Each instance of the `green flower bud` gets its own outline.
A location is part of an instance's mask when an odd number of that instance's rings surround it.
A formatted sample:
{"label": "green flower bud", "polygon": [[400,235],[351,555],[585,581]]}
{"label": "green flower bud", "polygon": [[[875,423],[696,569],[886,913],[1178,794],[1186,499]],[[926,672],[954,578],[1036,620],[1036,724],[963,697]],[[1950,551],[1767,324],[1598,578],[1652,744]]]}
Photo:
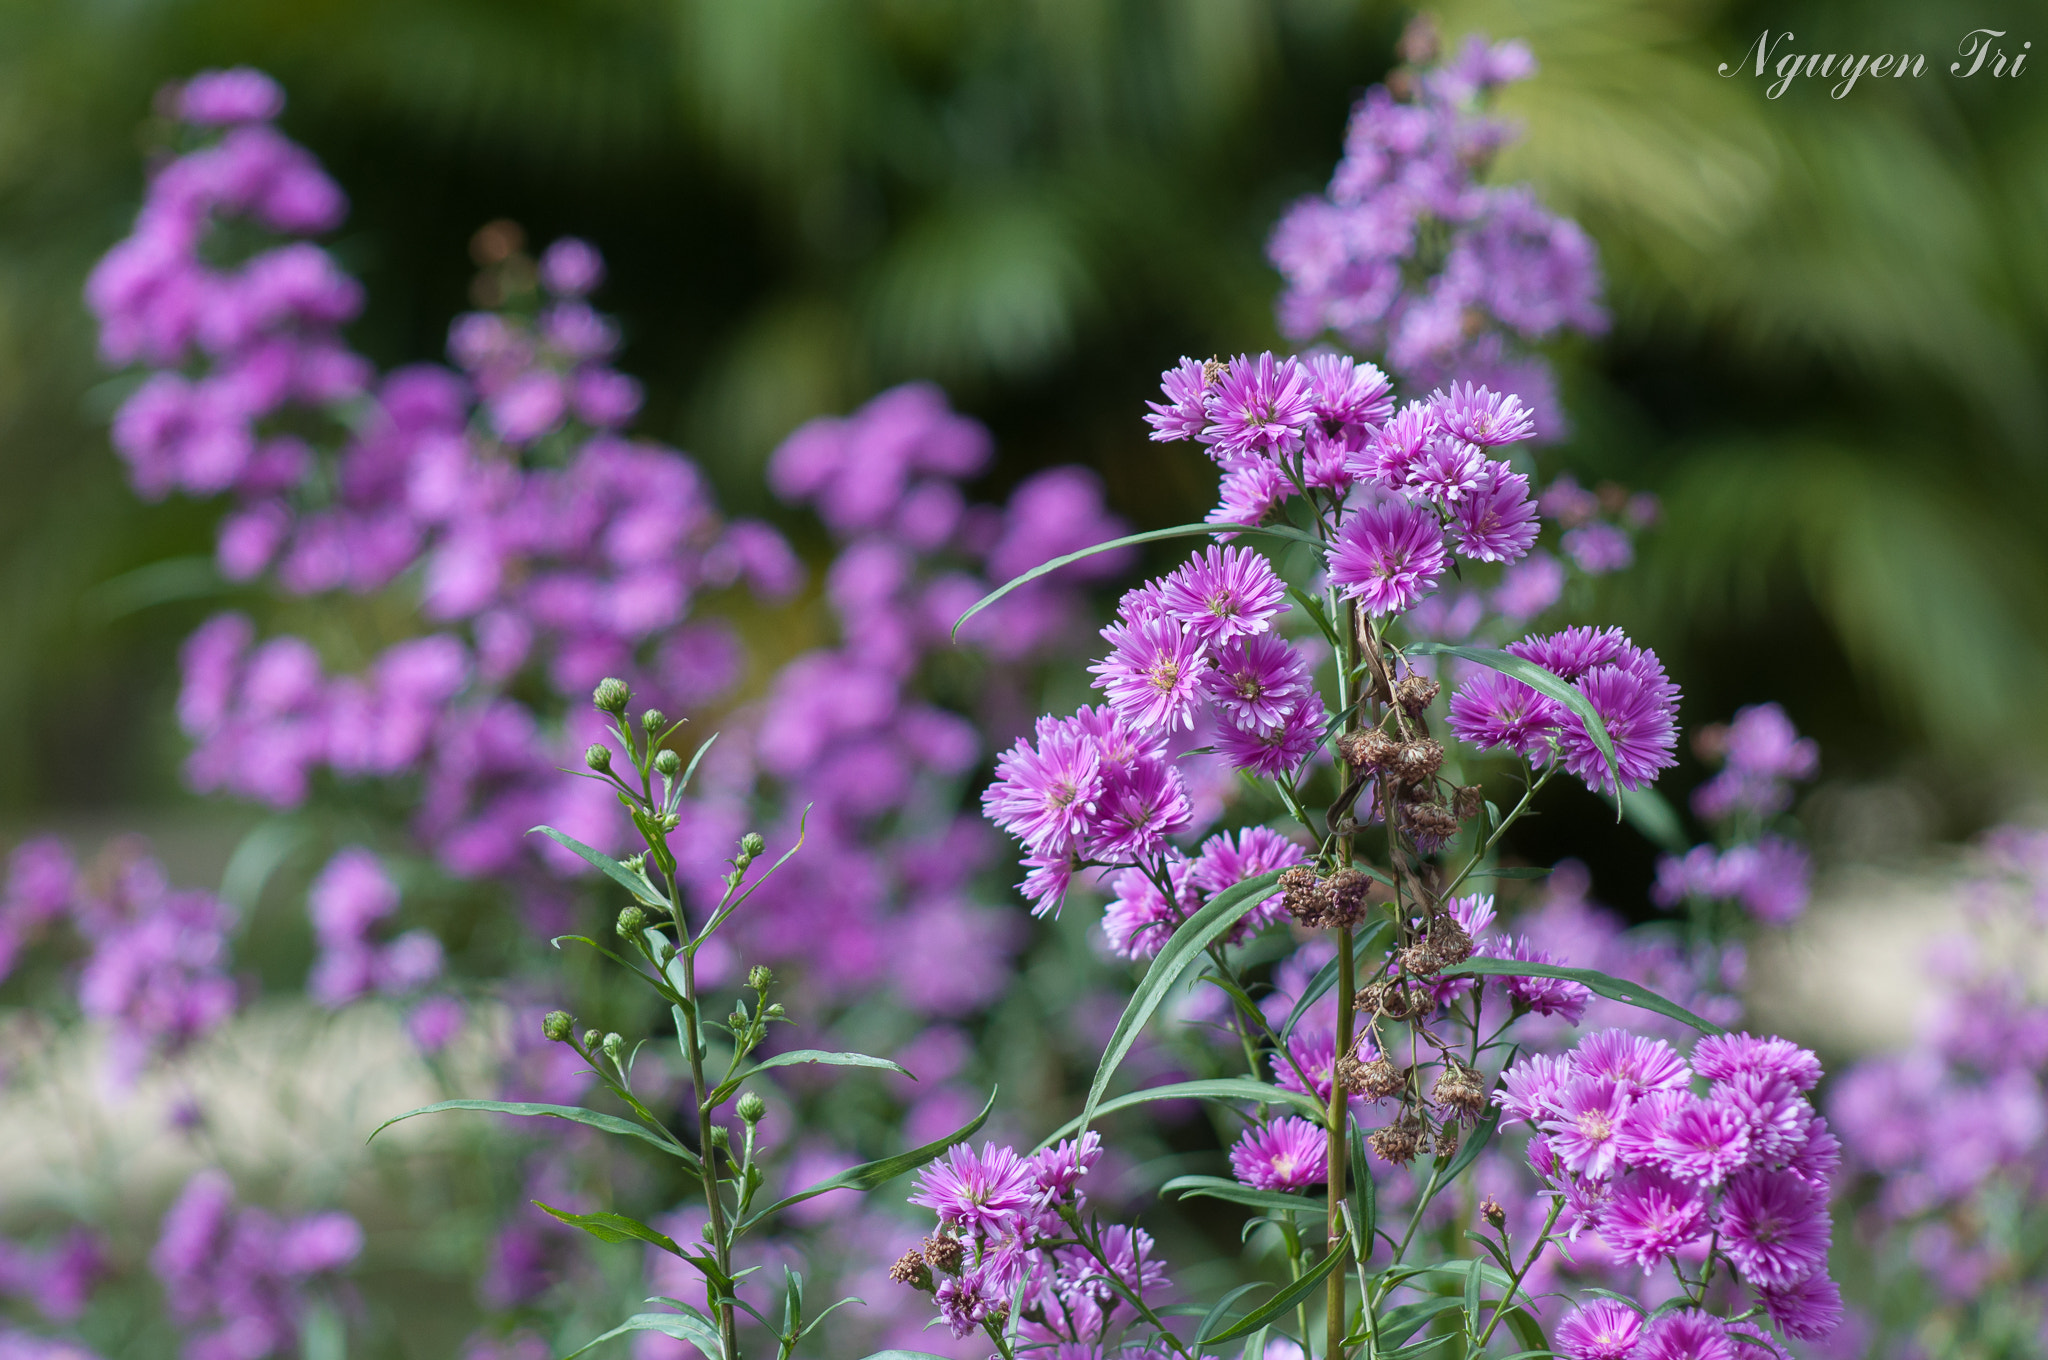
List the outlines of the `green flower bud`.
{"label": "green flower bud", "polygon": [[598,710],[614,714],[623,714],[630,701],[630,690],[626,683],[616,678],[608,677],[599,683],[593,694],[593,704]]}
{"label": "green flower bud", "polygon": [[641,714],[641,722],[644,729],[651,734],[658,735],[667,729],[668,721],[664,713],[657,709],[650,708]]}
{"label": "green flower bud", "polygon": [[543,1018],[542,1028],[545,1039],[554,1042],[565,1042],[570,1039],[573,1029],[573,1018],[566,1013],[558,1010],[550,1012]]}
{"label": "green flower bud", "polygon": [[593,1028],[585,1032],[583,1036],[583,1047],[588,1050],[598,1050],[601,1046],[603,1034]]}
{"label": "green flower bud", "polygon": [[749,832],[742,837],[740,843],[740,853],[749,859],[760,856],[765,850],[765,840],[759,832]]}
{"label": "green flower bud", "polygon": [[765,992],[774,983],[774,976],[767,966],[757,965],[750,970],[747,979],[747,985],[750,989],[760,992]]}
{"label": "green flower bud", "polygon": [[616,1062],[623,1048],[623,1037],[619,1034],[615,1032],[604,1035],[601,1045],[602,1051]]}
{"label": "green flower bud", "polygon": [[747,1124],[756,1124],[765,1116],[767,1108],[765,1101],[756,1093],[750,1091],[742,1094],[737,1103],[737,1112]]}
{"label": "green flower bud", "polygon": [[711,1141],[713,1145],[721,1149],[728,1148],[730,1144],[730,1133],[724,1126],[714,1124],[711,1129]]}
{"label": "green flower bud", "polygon": [[657,753],[654,760],[654,767],[658,773],[670,778],[675,777],[682,770],[682,761],[680,755],[672,749],[664,748]]}
{"label": "green flower bud", "polygon": [[680,816],[675,812],[662,817],[660,824],[664,831],[676,831],[680,825]]}
{"label": "green flower bud", "polygon": [[638,906],[629,905],[620,912],[617,918],[615,928],[618,935],[627,940],[636,940],[646,926],[647,918],[646,913]]}
{"label": "green flower bud", "polygon": [[609,748],[600,743],[593,743],[585,752],[585,763],[591,770],[601,772],[609,769],[612,753]]}
{"label": "green flower bud", "polygon": [[779,1003],[771,1003],[764,1008],[763,1016],[768,1019],[780,1019],[786,1015],[786,1009]]}

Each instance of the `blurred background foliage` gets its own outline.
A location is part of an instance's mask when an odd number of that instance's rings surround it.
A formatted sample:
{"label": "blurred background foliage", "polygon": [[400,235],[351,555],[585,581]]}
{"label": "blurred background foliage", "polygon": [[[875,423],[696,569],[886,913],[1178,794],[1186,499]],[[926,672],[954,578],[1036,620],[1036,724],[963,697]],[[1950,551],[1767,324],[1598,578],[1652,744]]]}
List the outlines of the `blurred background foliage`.
{"label": "blurred background foliage", "polygon": [[[1194,456],[1145,443],[1140,401],[1177,356],[1276,345],[1263,237],[1285,203],[1328,178],[1351,100],[1388,70],[1407,8],[1343,0],[9,0],[0,5],[0,784],[0,814],[19,824],[65,809],[175,804],[181,743],[170,717],[176,643],[210,610],[211,507],[134,502],[106,445],[105,421],[118,396],[97,368],[79,287],[137,205],[153,91],[200,66],[255,63],[291,91],[284,128],[316,152],[355,198],[337,253],[369,286],[358,346],[385,364],[437,356],[473,273],[466,242],[489,219],[592,238],[613,264],[601,303],[627,326],[625,363],[650,389],[643,429],[692,451],[736,511],[767,510],[759,470],[782,433],[908,376],[935,376],[998,433],[997,491],[1042,465],[1079,460],[1103,472],[1114,507],[1142,528],[1196,519],[1213,500],[1213,473]],[[1774,696],[1820,741],[1836,779],[1912,782],[1926,834],[1964,834],[2034,793],[2048,733],[2048,194],[2048,73],[1954,79],[1946,67],[1970,24],[2048,36],[2039,7],[1999,0],[1970,13],[1900,0],[1725,5],[1703,0],[1458,0],[1435,10],[1445,32],[1525,38],[1543,69],[1504,101],[1527,131],[1498,167],[1584,223],[1601,245],[1616,326],[1601,343],[1559,356],[1575,432],[1551,466],[1659,492],[1667,521],[1603,605],[1687,679],[1689,727]],[[1798,35],[1778,51],[1925,52],[1926,75],[1864,81],[1838,101],[1814,78],[1775,100],[1742,62],[1764,29]]]}

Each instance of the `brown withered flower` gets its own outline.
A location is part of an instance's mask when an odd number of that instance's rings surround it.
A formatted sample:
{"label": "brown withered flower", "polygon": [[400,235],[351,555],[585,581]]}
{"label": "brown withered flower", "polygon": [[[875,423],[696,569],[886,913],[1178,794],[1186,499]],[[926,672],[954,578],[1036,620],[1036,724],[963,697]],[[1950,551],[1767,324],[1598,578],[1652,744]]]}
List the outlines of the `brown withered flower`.
{"label": "brown withered flower", "polygon": [[933,1274],[926,1259],[915,1247],[905,1251],[891,1267],[889,1273],[890,1279],[923,1292],[932,1292],[935,1287]]}

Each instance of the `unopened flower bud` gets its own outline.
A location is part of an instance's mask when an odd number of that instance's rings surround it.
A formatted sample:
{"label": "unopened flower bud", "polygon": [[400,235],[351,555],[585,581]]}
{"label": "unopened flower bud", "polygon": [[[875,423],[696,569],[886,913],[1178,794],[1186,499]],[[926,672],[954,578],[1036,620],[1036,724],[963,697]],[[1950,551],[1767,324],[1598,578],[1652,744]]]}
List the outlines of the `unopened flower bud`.
{"label": "unopened flower bud", "polygon": [[671,813],[664,816],[659,823],[664,831],[674,831],[679,828],[681,819],[679,813]]}
{"label": "unopened flower bud", "polygon": [[593,694],[593,704],[598,710],[614,714],[623,714],[630,701],[630,690],[624,681],[608,676],[600,682]]}
{"label": "unopened flower bud", "polygon": [[667,777],[672,778],[679,774],[682,768],[681,755],[672,749],[664,748],[655,755],[654,767],[657,772]]}
{"label": "unopened flower bud", "polygon": [[623,1048],[623,1037],[615,1032],[605,1034],[600,1046],[605,1055],[614,1061],[618,1060]]}
{"label": "unopened flower bud", "polygon": [[748,973],[746,983],[749,989],[759,992],[766,991],[774,983],[774,975],[766,965],[755,965]]}
{"label": "unopened flower bud", "polygon": [[649,708],[641,716],[641,722],[643,727],[649,734],[658,735],[667,729],[667,720],[665,715],[661,710]]}
{"label": "unopened flower bud", "polygon": [[585,1032],[583,1036],[583,1046],[589,1050],[598,1050],[602,1045],[603,1034],[593,1028]]}
{"label": "unopened flower bud", "polygon": [[600,743],[594,743],[587,748],[584,757],[587,767],[594,771],[602,772],[609,768],[612,756],[610,749]]}
{"label": "unopened flower bud", "polygon": [[749,832],[742,837],[740,843],[740,853],[750,859],[759,856],[765,852],[765,840],[759,832]]}
{"label": "unopened flower bud", "polygon": [[1504,1229],[1506,1222],[1506,1213],[1502,1205],[1489,1194],[1480,1202],[1479,1211],[1481,1216],[1487,1224],[1497,1230]]}
{"label": "unopened flower bud", "polygon": [[780,1019],[786,1015],[785,1007],[779,1003],[770,1003],[765,1008],[763,1012],[764,1017],[768,1019]]}
{"label": "unopened flower bud", "polygon": [[724,1126],[714,1124],[711,1128],[711,1141],[714,1146],[721,1149],[730,1148],[730,1133]]}
{"label": "unopened flower bud", "polygon": [[547,1013],[543,1018],[542,1029],[544,1037],[551,1042],[567,1042],[571,1037],[573,1030],[573,1018],[566,1013],[558,1010]]}
{"label": "unopened flower bud", "polygon": [[638,906],[629,905],[620,912],[616,920],[615,927],[617,934],[624,939],[631,940],[637,939],[645,928],[647,921],[646,913]]}
{"label": "unopened flower bud", "polygon": [[766,1103],[761,1096],[749,1090],[740,1096],[736,1108],[740,1117],[748,1124],[756,1124],[764,1117],[767,1111]]}

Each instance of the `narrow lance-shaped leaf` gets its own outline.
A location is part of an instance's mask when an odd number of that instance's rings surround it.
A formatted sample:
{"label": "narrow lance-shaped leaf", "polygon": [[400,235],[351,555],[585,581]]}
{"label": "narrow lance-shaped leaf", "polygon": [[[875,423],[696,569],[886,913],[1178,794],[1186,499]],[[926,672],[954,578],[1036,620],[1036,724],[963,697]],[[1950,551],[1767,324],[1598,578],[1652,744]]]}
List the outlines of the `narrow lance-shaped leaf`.
{"label": "narrow lance-shaped leaf", "polygon": [[371,1133],[371,1140],[391,1125],[422,1115],[454,1110],[484,1111],[526,1117],[551,1117],[581,1124],[618,1135],[639,1140],[696,1167],[698,1160],[694,1153],[646,1128],[618,1117],[580,1108],[547,1104],[464,1099],[441,1102],[409,1111],[386,1121]]}
{"label": "narrow lance-shaped leaf", "polygon": [[912,1073],[892,1061],[854,1052],[832,1052],[819,1050],[803,1049],[777,1054],[758,1063],[750,1069],[747,1075],[771,1068],[808,1064],[859,1067],[891,1071],[916,1080]]}
{"label": "narrow lance-shaped leaf", "polygon": [[680,1258],[686,1254],[670,1237],[628,1216],[608,1211],[584,1214],[562,1210],[535,1200],[534,1205],[561,1222],[580,1228],[601,1241],[614,1244],[636,1240],[656,1246]]}
{"label": "narrow lance-shaped leaf", "polygon": [[1085,1130],[1090,1124],[1110,1080],[1149,1019],[1184,973],[1214,941],[1228,932],[1270,894],[1284,871],[1274,870],[1233,886],[1196,912],[1175,931],[1152,964],[1120,1018],[1095,1074],[1077,1127]]}
{"label": "narrow lance-shaped leaf", "polygon": [[942,1138],[894,1156],[866,1163],[850,1168],[783,1199],[751,1215],[740,1225],[741,1229],[783,1209],[821,1194],[840,1189],[870,1190],[935,1159],[952,1146],[976,1132],[986,1120],[996,1100],[996,1093],[993,1089],[988,1101],[977,1115],[965,1125]]}
{"label": "narrow lance-shaped leaf", "polygon": [[1328,1253],[1311,1269],[1282,1289],[1264,1304],[1248,1314],[1227,1330],[1213,1335],[1197,1337],[1197,1345],[1204,1346],[1233,1339],[1247,1334],[1288,1310],[1299,1300],[1308,1296],[1345,1256],[1342,1249]]}
{"label": "narrow lance-shaped leaf", "polygon": [[633,873],[617,860],[551,827],[543,825],[530,828],[528,834],[538,833],[545,835],[598,869],[630,892],[642,904],[655,907],[665,912],[672,910],[665,897],[654,890],[647,880]]}
{"label": "narrow lance-shaped leaf", "polygon": [[1433,642],[1415,642],[1403,650],[1414,655],[1449,655],[1501,672],[1566,705],[1579,717],[1607,765],[1613,779],[1618,822],[1624,814],[1619,763],[1603,720],[1592,704],[1576,687],[1542,666],[1503,651]]}
{"label": "narrow lance-shaped leaf", "polygon": [[689,1342],[709,1360],[724,1360],[722,1345],[715,1329],[695,1318],[680,1314],[662,1313],[635,1314],[625,1322],[570,1353],[564,1360],[574,1360],[606,1341],[635,1332],[655,1332]]}
{"label": "narrow lance-shaped leaf", "polygon": [[[1246,1077],[1233,1077],[1198,1080],[1164,1085],[1122,1095],[1101,1103],[1093,1112],[1099,1116],[1143,1104],[1175,1099],[1238,1100],[1270,1105],[1284,1105],[1310,1119],[1319,1119],[1323,1113],[1320,1103],[1312,1096]],[[1082,1119],[1078,1117],[1062,1125],[1040,1143],[1041,1149],[1073,1135],[1084,1126]]]}
{"label": "narrow lance-shaped leaf", "polygon": [[1678,815],[1667,800],[1654,789],[1642,789],[1631,794],[1626,811],[1626,820],[1647,839],[1671,855],[1682,855],[1688,850],[1688,840]]}
{"label": "narrow lance-shaped leaf", "polygon": [[1316,1198],[1257,1189],[1218,1176],[1178,1176],[1160,1187],[1160,1193],[1177,1192],[1180,1198],[1211,1198],[1269,1211],[1323,1215],[1327,1213],[1327,1198]]}
{"label": "narrow lance-shaped leaf", "polygon": [[1725,1033],[1724,1029],[1640,985],[1595,970],[1506,959],[1474,957],[1442,970],[1440,976],[1521,976],[1551,978],[1577,982],[1599,995],[1667,1016],[1705,1034],[1714,1035]]}
{"label": "narrow lance-shaped leaf", "polygon": [[1320,548],[1322,543],[1312,535],[1299,530],[1280,526],[1258,526],[1229,523],[1218,524],[1203,523],[1183,525],[1143,532],[1100,543],[1050,560],[1012,579],[977,602],[961,615],[953,626],[952,636],[957,639],[960,628],[973,616],[1025,584],[1087,557],[1129,546],[1178,537],[1204,537],[1227,532],[1262,534],[1301,541]]}

